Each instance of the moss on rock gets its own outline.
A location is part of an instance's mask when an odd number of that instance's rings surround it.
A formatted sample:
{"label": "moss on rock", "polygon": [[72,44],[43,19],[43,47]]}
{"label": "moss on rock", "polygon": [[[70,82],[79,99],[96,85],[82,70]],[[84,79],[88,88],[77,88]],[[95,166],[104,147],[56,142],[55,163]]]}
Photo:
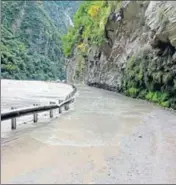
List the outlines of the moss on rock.
{"label": "moss on rock", "polygon": [[122,92],[128,96],[130,96],[134,98],[138,98],[145,99],[152,102],[156,103],[164,107],[170,107],[174,109],[176,108],[176,101],[175,78],[173,72],[173,68],[175,65],[174,60],[173,62],[170,58],[169,68],[168,68],[166,63],[168,59],[171,56],[163,57],[158,57],[157,60],[154,57],[153,53],[150,53],[145,56],[144,57],[141,53],[137,53],[137,54],[130,57],[127,63],[127,65],[124,71],[122,79]]}

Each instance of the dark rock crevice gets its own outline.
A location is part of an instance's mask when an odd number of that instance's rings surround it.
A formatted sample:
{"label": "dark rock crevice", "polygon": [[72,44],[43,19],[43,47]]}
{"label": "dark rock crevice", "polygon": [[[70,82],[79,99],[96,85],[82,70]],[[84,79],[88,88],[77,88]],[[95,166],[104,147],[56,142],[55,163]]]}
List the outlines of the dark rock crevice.
{"label": "dark rock crevice", "polygon": [[153,49],[158,49],[157,56],[165,56],[172,55],[170,56],[174,55],[175,51],[176,53],[176,48],[168,41],[169,42],[164,42],[160,40],[156,35],[150,42],[151,45]]}
{"label": "dark rock crevice", "polygon": [[88,82],[87,85],[94,87],[96,87],[101,89],[110,90],[108,91],[118,92],[117,87],[109,85],[105,83],[99,83],[93,82],[95,83]]}

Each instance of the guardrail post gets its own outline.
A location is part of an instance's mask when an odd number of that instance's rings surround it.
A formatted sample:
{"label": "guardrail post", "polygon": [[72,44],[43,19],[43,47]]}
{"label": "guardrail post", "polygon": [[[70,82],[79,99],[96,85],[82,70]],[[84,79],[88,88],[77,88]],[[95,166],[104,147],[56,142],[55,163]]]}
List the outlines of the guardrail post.
{"label": "guardrail post", "polygon": [[[58,109],[59,114],[63,113],[62,112],[62,108],[60,106]],[[59,100],[58,103],[60,104],[62,101],[63,100]]]}
{"label": "guardrail post", "polygon": [[[12,118],[11,121],[11,129],[14,130],[16,129],[16,118]],[[16,108],[12,107],[11,107],[12,110]]]}
{"label": "guardrail post", "polygon": [[67,104],[66,103],[64,107],[66,111],[69,110],[69,103],[68,103]]}
{"label": "guardrail post", "polygon": [[[38,120],[38,115],[39,114],[35,113],[33,115],[33,121],[35,124]],[[37,106],[37,104],[33,104],[33,106]]]}
{"label": "guardrail post", "polygon": [[[53,109],[50,109],[50,118],[53,118]],[[54,104],[54,102],[50,102],[50,104]]]}

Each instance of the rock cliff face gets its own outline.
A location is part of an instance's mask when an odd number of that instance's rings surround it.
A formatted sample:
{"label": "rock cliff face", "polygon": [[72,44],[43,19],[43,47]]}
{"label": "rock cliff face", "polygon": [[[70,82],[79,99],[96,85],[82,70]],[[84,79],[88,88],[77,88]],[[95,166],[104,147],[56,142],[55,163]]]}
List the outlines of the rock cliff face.
{"label": "rock cliff face", "polygon": [[73,58],[69,60],[69,64],[67,69],[69,81],[76,81],[74,80],[82,81],[90,85],[91,85],[106,89],[120,92],[133,97],[137,97],[147,99],[167,107],[171,107],[176,109],[176,2],[168,1],[124,1],[122,9],[119,11],[111,13],[105,26],[105,34],[106,42],[99,47],[91,46],[86,56],[85,55],[81,62],[85,64],[81,72],[78,76],[75,71],[79,63],[77,52],[75,49]]}

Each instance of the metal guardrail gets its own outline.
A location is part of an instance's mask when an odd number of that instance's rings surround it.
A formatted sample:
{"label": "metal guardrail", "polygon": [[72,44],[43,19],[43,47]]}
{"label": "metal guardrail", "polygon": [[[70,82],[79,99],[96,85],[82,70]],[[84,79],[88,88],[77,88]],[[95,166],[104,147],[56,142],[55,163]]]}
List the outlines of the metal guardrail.
{"label": "metal guardrail", "polygon": [[69,104],[73,102],[74,101],[74,97],[73,97],[77,90],[75,86],[73,85],[72,84],[73,90],[65,99],[66,100],[58,100],[58,104],[57,104],[54,102],[50,102],[50,105],[38,106],[35,103],[33,107],[29,107],[17,109],[13,109],[13,110],[7,112],[1,113],[1,121],[2,121],[6,120],[11,119],[11,129],[16,129],[16,117],[19,117],[31,114],[33,114],[33,121],[36,122],[38,121],[38,113],[46,111],[50,111],[50,118],[54,117],[53,116],[53,109],[57,109],[59,110],[58,113],[61,114],[62,112],[62,108],[63,106],[66,111],[69,110]]}

